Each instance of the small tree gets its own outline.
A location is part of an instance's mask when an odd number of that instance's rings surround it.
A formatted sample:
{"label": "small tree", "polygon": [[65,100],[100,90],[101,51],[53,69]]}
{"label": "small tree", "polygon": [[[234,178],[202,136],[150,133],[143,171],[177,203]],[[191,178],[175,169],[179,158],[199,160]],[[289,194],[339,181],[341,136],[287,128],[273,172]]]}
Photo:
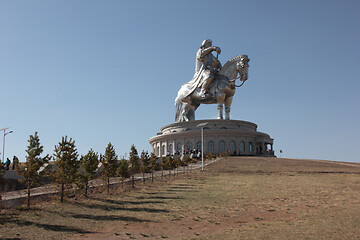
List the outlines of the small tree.
{"label": "small tree", "polygon": [[132,188],[136,187],[135,186],[135,177],[134,175],[138,172],[139,172],[140,165],[138,153],[136,148],[134,144],[132,144],[130,153],[129,157],[130,165],[130,172],[132,179]]}
{"label": "small tree", "polygon": [[187,163],[186,164],[185,159],[182,160],[179,158],[181,164],[180,164],[183,168],[183,172],[185,175],[186,171]]}
{"label": "small tree", "polygon": [[231,153],[230,149],[227,149],[225,153],[225,156],[226,158],[230,156],[231,154]]}
{"label": "small tree", "polygon": [[152,181],[153,182],[154,177],[153,175],[155,174],[153,174],[156,169],[158,164],[157,165],[157,160],[156,155],[152,152],[150,156],[150,163],[149,167],[151,171],[151,175]]}
{"label": "small tree", "polygon": [[82,156],[80,160],[81,168],[83,171],[83,173],[78,172],[78,183],[81,189],[84,189],[84,196],[87,197],[89,181],[92,180],[97,170],[99,163],[99,157],[98,153],[95,153],[91,148],[88,153],[84,156]]}
{"label": "small tree", "polygon": [[102,156],[101,161],[103,165],[103,169],[102,174],[103,180],[106,182],[107,186],[107,193],[109,196],[110,182],[110,177],[114,177],[116,174],[117,166],[117,162],[118,158],[115,152],[115,150],[112,144],[110,143],[109,143],[105,151],[105,154]]}
{"label": "small tree", "polygon": [[[0,160],[0,184],[2,184],[4,180],[3,177],[5,173],[5,166]],[[0,201],[2,200],[1,191],[0,193]]]}
{"label": "small tree", "polygon": [[175,157],[173,162],[175,162],[173,164],[176,169],[176,173],[178,174],[179,168],[180,167],[182,163],[179,157]]}
{"label": "small tree", "polygon": [[40,143],[40,140],[36,131],[34,135],[30,135],[30,139],[28,140],[29,144],[26,151],[27,154],[26,161],[21,168],[16,161],[18,161],[17,157],[14,157],[14,161],[16,165],[16,169],[19,174],[20,175],[25,178],[26,183],[27,187],[27,207],[30,207],[30,199],[31,187],[32,187],[40,182],[42,174],[42,171],[39,171],[42,166],[50,160],[49,154],[44,157],[40,157],[43,151],[43,147]]}
{"label": "small tree", "polygon": [[127,161],[123,158],[122,160],[121,158],[121,162],[120,160],[119,166],[117,170],[117,174],[121,177],[122,181],[122,189],[124,184],[124,179],[130,177],[129,165],[128,161]]}
{"label": "small tree", "polygon": [[230,150],[227,149],[225,152],[221,152],[219,155],[219,157],[224,158],[228,158],[226,157],[230,156]]}
{"label": "small tree", "polygon": [[163,180],[163,172],[166,167],[166,161],[167,161],[165,157],[163,157],[165,156],[161,157],[161,163],[160,161],[161,166],[161,170],[162,172],[161,177]]}
{"label": "small tree", "polygon": [[55,147],[54,154],[55,163],[57,167],[53,174],[54,182],[57,183],[60,188],[60,201],[63,202],[64,196],[65,187],[75,182],[76,177],[79,165],[77,148],[76,150],[75,143],[71,137],[68,141],[67,136],[64,137],[62,137],[62,141]]}
{"label": "small tree", "polygon": [[145,184],[145,173],[148,173],[149,171],[150,160],[147,150],[146,152],[143,150],[140,157],[141,163],[141,165],[140,170],[143,175],[143,181]]}
{"label": "small tree", "polygon": [[171,171],[174,167],[174,159],[170,156],[168,156],[167,160],[165,165],[166,167],[169,171],[169,176],[171,176]]}
{"label": "small tree", "polygon": [[216,155],[212,152],[210,152],[206,157],[206,159],[213,160],[211,159],[216,159]]}
{"label": "small tree", "polygon": [[187,167],[188,172],[189,170],[189,164],[192,163],[192,159],[188,156],[185,156],[183,160],[183,161]]}
{"label": "small tree", "polygon": [[1,184],[4,180],[3,177],[5,173],[5,166],[0,160],[0,182]]}

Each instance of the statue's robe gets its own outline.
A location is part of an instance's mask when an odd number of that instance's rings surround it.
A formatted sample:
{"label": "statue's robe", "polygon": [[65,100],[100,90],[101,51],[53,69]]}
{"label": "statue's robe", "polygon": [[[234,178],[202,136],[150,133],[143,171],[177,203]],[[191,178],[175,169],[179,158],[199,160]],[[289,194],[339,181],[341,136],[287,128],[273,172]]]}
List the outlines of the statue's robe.
{"label": "statue's robe", "polygon": [[193,77],[190,81],[182,85],[175,100],[175,104],[176,112],[181,114],[180,115],[176,115],[175,120],[177,122],[185,121],[187,120],[183,118],[186,116],[182,115],[184,109],[181,109],[185,106],[184,105],[182,100],[190,95],[194,92],[196,88],[202,84],[203,73],[205,70],[203,66],[202,66],[199,71],[196,72]]}
{"label": "statue's robe", "polygon": [[[202,49],[199,49],[196,56],[196,64],[195,73],[192,79],[188,82],[182,85],[175,100],[175,103],[176,111],[181,113],[184,109],[180,109],[183,107],[182,100],[191,95],[197,88],[201,88],[202,85],[204,81],[205,76],[204,72],[210,67],[214,68],[215,66],[215,62],[216,58],[210,53],[204,56],[202,56]],[[184,119],[180,120],[178,119],[184,117],[176,115],[176,122],[180,121],[184,121]],[[221,64],[219,61],[217,67],[221,68]]]}
{"label": "statue's robe", "polygon": [[205,72],[204,66],[201,66],[200,70],[195,73],[192,79],[188,82],[182,85],[180,89],[178,97],[182,98],[181,99],[185,98],[193,93],[197,87],[201,87],[203,76],[204,70]]}
{"label": "statue's robe", "polygon": [[[208,50],[206,49],[199,49],[196,55],[195,72],[194,76],[193,76],[192,80],[191,80],[183,85],[182,86],[180,90],[181,96],[177,95],[182,99],[190,95],[194,92],[196,88],[200,88],[204,81],[205,76],[204,71],[207,69],[211,69],[212,75],[214,70],[216,58],[215,58],[210,51],[208,54],[204,55],[204,51]],[[221,64],[219,60],[216,66],[221,69]]]}

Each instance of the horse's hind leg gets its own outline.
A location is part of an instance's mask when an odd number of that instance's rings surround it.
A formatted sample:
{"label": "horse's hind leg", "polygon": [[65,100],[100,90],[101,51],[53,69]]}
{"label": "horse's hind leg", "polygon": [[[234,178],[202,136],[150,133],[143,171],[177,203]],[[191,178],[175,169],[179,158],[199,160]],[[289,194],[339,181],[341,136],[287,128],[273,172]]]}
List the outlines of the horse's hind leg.
{"label": "horse's hind leg", "polygon": [[218,104],[218,108],[217,106],[218,112],[218,119],[223,119],[223,105],[222,104]]}
{"label": "horse's hind leg", "polygon": [[190,121],[195,120],[195,112],[196,110],[199,106],[199,104],[195,104],[197,105],[190,105],[190,107],[188,111],[188,115],[187,113],[188,118]]}
{"label": "horse's hind leg", "polygon": [[195,120],[195,110],[192,106],[188,109],[187,116],[190,122],[191,121]]}
{"label": "horse's hind leg", "polygon": [[225,105],[225,118],[226,120],[230,120],[230,105],[231,107],[233,97],[230,97],[226,98],[224,103]]}
{"label": "horse's hind leg", "polygon": [[193,106],[191,103],[191,99],[189,98],[183,98],[182,101],[184,105],[182,114],[185,121],[191,121],[195,120],[195,111],[197,107],[198,106]]}

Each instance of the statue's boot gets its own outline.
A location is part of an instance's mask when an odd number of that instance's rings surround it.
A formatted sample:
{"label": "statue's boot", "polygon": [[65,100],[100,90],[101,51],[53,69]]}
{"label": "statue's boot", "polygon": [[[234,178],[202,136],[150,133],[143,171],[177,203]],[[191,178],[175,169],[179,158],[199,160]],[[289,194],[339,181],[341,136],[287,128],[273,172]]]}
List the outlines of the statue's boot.
{"label": "statue's boot", "polygon": [[203,98],[205,98],[206,90],[202,89],[201,90],[199,93],[199,96]]}

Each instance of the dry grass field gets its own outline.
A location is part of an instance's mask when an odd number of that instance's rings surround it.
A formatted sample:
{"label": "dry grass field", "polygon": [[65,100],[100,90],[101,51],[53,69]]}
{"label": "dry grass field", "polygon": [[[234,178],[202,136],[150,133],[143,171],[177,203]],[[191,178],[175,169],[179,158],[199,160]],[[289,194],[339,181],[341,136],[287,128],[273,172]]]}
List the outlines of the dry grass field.
{"label": "dry grass field", "polygon": [[204,173],[198,171],[185,175],[167,177],[163,182],[156,178],[155,183],[138,184],[135,191],[121,193],[112,188],[112,195],[93,193],[90,198],[71,198],[61,205],[57,199],[37,203],[32,209],[21,208],[1,210],[0,221],[0,239],[177,239],[360,239],[360,164],[321,161],[244,157],[232,157],[220,161],[208,167]]}

